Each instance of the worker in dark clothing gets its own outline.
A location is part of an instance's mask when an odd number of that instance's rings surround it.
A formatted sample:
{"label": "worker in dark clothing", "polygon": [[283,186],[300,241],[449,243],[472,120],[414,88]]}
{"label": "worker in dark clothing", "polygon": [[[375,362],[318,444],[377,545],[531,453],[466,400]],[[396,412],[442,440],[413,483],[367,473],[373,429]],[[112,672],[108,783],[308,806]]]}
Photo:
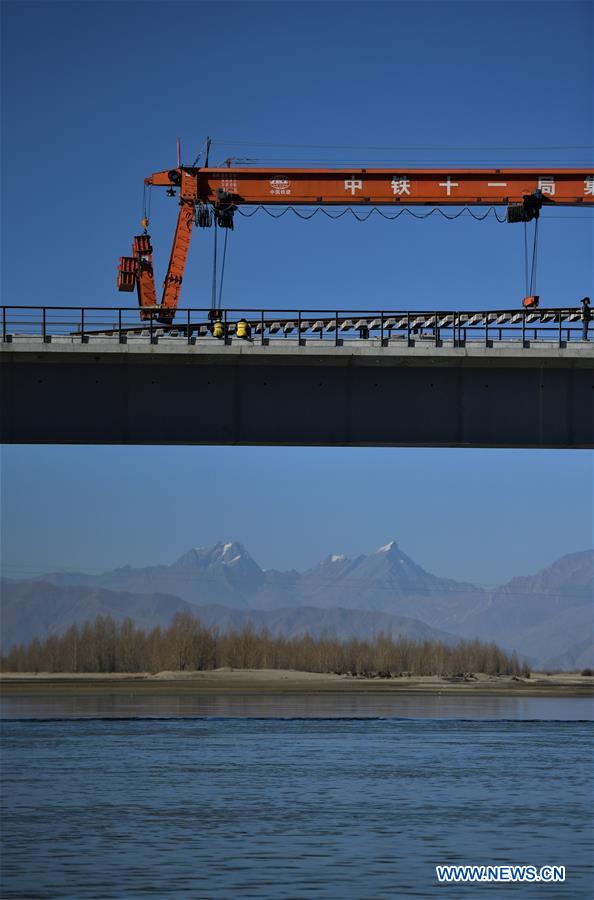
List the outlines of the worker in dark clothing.
{"label": "worker in dark clothing", "polygon": [[592,318],[592,313],[590,305],[590,298],[586,296],[583,299],[581,303],[581,317],[583,328],[583,340],[588,342],[588,331],[590,322]]}

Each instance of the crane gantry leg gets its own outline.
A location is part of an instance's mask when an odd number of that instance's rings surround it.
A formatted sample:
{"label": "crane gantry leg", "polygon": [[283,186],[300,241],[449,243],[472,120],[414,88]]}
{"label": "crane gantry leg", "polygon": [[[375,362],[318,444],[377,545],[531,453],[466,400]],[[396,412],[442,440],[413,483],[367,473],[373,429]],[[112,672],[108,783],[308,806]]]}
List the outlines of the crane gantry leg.
{"label": "crane gantry leg", "polygon": [[181,288],[194,221],[194,207],[192,203],[182,201],[180,207],[167,273],[165,277],[162,300],[158,318],[159,322],[170,323],[174,316]]}

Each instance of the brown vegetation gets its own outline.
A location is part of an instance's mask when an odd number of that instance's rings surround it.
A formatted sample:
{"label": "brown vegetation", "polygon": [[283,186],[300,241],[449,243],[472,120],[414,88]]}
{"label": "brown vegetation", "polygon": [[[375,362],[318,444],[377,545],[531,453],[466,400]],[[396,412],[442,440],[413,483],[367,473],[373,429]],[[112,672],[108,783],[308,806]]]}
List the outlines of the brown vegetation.
{"label": "brown vegetation", "polygon": [[449,675],[468,672],[515,675],[526,671],[526,664],[521,666],[515,653],[507,654],[495,645],[475,641],[462,641],[454,647],[435,641],[418,642],[404,637],[395,640],[380,633],[372,640],[350,640],[342,642],[330,635],[315,639],[307,635],[295,638],[272,637],[266,629],[256,632],[250,625],[221,635],[202,625],[198,618],[188,613],[178,613],[167,630],[156,628],[147,633],[136,626],[129,618],[118,624],[113,618],[99,616],[94,622],[71,626],[62,636],[53,635],[42,641],[35,639],[26,646],[14,646],[0,661],[1,671],[22,672],[72,672],[115,673],[208,670],[224,667],[243,669],[289,669],[311,672],[391,677],[404,673],[418,675]]}

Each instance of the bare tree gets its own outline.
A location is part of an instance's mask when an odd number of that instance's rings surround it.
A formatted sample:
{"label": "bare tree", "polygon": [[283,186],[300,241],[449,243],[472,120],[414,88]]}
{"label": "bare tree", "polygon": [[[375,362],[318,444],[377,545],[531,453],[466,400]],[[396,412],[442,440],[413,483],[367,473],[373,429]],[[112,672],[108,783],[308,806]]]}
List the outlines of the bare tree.
{"label": "bare tree", "polygon": [[281,635],[273,637],[267,629],[256,630],[249,624],[221,635],[203,625],[197,617],[187,612],[177,613],[166,631],[156,627],[147,634],[128,618],[118,624],[110,615],[79,626],[73,625],[62,635],[51,635],[44,642],[34,638],[27,646],[16,645],[0,660],[3,671],[126,672],[213,669],[217,667],[293,669],[316,672],[332,672],[356,676],[397,675],[408,672],[420,675],[443,675],[472,672],[484,672],[490,674],[529,674],[527,662],[520,663],[517,653],[507,654],[493,643],[485,644],[477,640],[460,642],[453,647],[438,641],[415,641],[401,635],[394,639],[382,633],[369,640],[353,639],[342,641],[327,633],[316,639],[309,634],[291,638]]}

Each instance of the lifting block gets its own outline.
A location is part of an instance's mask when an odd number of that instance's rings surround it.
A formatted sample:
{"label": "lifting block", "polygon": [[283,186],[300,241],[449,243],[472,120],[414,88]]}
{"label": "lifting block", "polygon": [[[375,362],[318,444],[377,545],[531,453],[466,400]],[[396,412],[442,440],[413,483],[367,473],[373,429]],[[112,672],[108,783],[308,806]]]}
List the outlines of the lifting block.
{"label": "lifting block", "polygon": [[150,240],[150,236],[146,234],[134,236],[133,250],[136,255],[151,255],[153,251]]}

